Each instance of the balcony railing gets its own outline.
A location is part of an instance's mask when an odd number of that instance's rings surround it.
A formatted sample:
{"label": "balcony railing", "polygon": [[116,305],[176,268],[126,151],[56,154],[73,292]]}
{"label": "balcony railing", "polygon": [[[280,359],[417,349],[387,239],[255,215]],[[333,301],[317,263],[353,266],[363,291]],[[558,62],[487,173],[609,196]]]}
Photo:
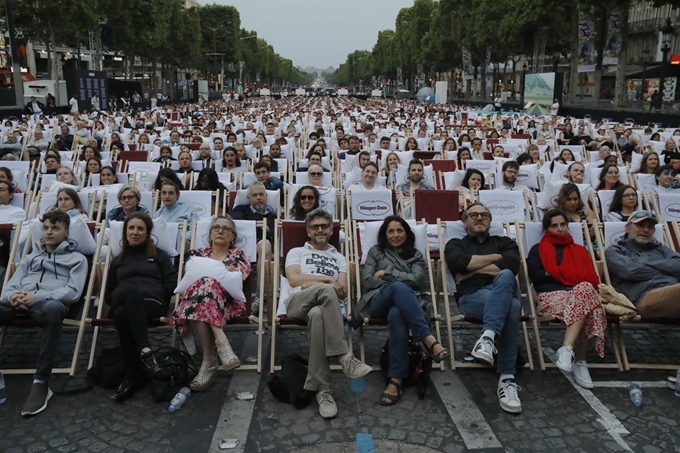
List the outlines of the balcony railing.
{"label": "balcony railing", "polygon": [[[629,33],[642,33],[646,32],[657,31],[661,29],[666,23],[667,17],[657,17],[657,18],[645,20],[629,22]],[[680,23],[680,16],[676,15],[675,17],[671,17],[671,24],[677,27]]]}

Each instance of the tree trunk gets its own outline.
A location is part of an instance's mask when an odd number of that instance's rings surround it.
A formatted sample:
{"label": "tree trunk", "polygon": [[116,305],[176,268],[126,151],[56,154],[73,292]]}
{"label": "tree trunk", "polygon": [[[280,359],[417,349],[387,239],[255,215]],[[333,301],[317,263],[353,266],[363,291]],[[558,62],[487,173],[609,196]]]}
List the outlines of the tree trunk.
{"label": "tree trunk", "polygon": [[604,50],[607,37],[607,27],[610,12],[605,8],[596,19],[597,23],[596,24],[597,30],[595,43],[597,52],[596,67],[594,75],[593,100],[598,101],[601,99],[601,88],[602,82]]}
{"label": "tree trunk", "polygon": [[619,17],[619,30],[621,37],[621,44],[616,73],[615,106],[619,108],[623,108],[627,98],[626,67],[627,61],[628,33],[629,6],[626,1],[624,4],[618,11]]}
{"label": "tree trunk", "polygon": [[570,59],[570,74],[569,81],[568,104],[574,104],[576,99],[576,94],[578,83],[578,69],[579,57],[578,34],[578,22],[579,14],[576,2],[572,2],[573,5],[572,10],[572,15],[571,19],[572,27],[571,34],[572,38],[571,42]]}

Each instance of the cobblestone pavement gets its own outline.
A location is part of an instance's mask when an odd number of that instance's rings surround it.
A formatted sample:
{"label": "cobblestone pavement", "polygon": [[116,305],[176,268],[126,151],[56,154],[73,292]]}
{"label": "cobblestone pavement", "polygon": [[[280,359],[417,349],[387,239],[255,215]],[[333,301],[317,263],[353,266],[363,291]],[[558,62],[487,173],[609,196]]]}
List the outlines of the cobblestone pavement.
{"label": "cobblestone pavement", "polygon": [[[95,388],[84,393],[66,394],[83,388],[91,334],[85,335],[77,377],[55,376],[50,384],[55,393],[46,411],[33,418],[22,418],[19,413],[30,388],[30,377],[6,375],[8,401],[0,407],[0,452],[15,453],[52,452],[194,452],[214,451],[217,437],[243,437],[244,441],[233,451],[312,452],[370,452],[357,444],[357,434],[369,434],[376,452],[548,452],[605,452],[628,451],[650,453],[680,452],[680,399],[661,385],[670,371],[638,371],[594,370],[590,373],[598,386],[591,391],[580,391],[554,367],[546,372],[522,370],[517,375],[524,412],[513,416],[501,411],[495,394],[497,375],[490,369],[467,369],[456,372],[435,370],[425,398],[419,401],[413,389],[407,388],[400,404],[387,408],[377,404],[384,385],[380,372],[373,372],[362,381],[352,383],[339,372],[332,373],[339,416],[331,420],[320,419],[315,401],[302,411],[274,400],[267,387],[268,370],[258,376],[254,371],[220,372],[217,380],[208,392],[192,394],[186,405],[174,415],[167,412],[167,403],[153,403],[148,387],[129,401],[118,405],[109,400],[112,391]],[[680,364],[679,330],[637,329],[625,331],[631,362],[655,362]],[[39,337],[39,332],[10,329],[0,357],[0,367],[33,366]],[[248,434],[218,427],[225,419],[225,409],[236,408],[234,376],[258,380],[253,413],[244,410],[241,421]],[[490,438],[478,437],[477,449],[470,449],[470,426],[458,426],[450,414],[467,416],[470,408],[450,399],[450,389],[462,384],[481,418],[480,433],[487,426]],[[308,353],[303,330],[282,331],[277,346],[277,360],[290,352]],[[386,338],[385,330],[370,330],[365,333],[368,363],[377,364],[380,350]],[[628,381],[645,382],[643,407],[635,408],[628,400]],[[68,361],[68,353],[75,341],[75,332],[68,331],[63,334],[57,366]],[[558,349],[563,330],[550,328],[542,331],[543,346]],[[236,352],[256,336],[247,330],[228,334]],[[116,344],[115,331],[104,331],[98,349]],[[167,344],[170,337],[168,329],[153,333],[154,345]],[[478,328],[463,330],[467,349],[473,345]],[[353,333],[354,349],[358,353],[359,334]]]}

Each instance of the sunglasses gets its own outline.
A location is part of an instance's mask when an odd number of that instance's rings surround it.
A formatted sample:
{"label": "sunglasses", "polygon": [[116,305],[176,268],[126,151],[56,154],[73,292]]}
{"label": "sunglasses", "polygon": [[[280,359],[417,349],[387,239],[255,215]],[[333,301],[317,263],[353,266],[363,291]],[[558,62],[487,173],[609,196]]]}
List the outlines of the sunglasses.
{"label": "sunglasses", "polygon": [[633,214],[629,219],[628,221],[630,224],[630,221],[634,219],[649,218],[656,220],[656,215],[652,212],[641,210],[643,211],[638,211]]}
{"label": "sunglasses", "polygon": [[321,172],[313,172],[309,173],[309,176],[314,177],[319,177],[323,176],[323,173]]}
{"label": "sunglasses", "polygon": [[313,195],[301,195],[300,198],[301,201],[315,201],[316,197]]}

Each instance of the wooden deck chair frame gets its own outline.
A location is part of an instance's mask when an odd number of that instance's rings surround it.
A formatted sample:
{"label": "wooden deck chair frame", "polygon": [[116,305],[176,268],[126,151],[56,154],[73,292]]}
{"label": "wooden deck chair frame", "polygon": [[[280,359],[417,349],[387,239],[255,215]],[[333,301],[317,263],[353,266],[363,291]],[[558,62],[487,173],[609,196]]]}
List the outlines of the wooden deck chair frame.
{"label": "wooden deck chair frame", "polygon": [[[559,320],[553,316],[538,316],[536,312],[536,300],[534,296],[535,291],[529,277],[527,259],[529,250],[525,249],[523,238],[525,234],[526,222],[519,222],[514,225],[517,236],[517,242],[520,249],[521,265],[521,269],[527,290],[527,297],[532,317],[532,321],[535,338],[540,369],[544,371],[548,368],[555,368],[556,364],[545,360],[539,328],[539,323],[559,322]],[[616,363],[589,363],[588,368],[600,368],[609,369],[616,368],[620,371],[624,371],[617,342],[614,325],[608,322],[608,329]],[[586,224],[578,224],[584,237],[587,235],[587,228]],[[592,250],[588,250],[592,260],[594,256]],[[573,222],[571,225],[578,225]]]}
{"label": "wooden deck chair frame", "polygon": [[[112,262],[112,248],[110,245],[107,249],[106,258],[104,262],[100,263],[99,270],[101,276],[101,282],[99,294],[99,303],[95,317],[86,319],[88,324],[94,327],[92,341],[88,363],[88,371],[94,364],[98,337],[100,328],[105,327],[115,327],[113,319],[104,317],[104,303],[108,278],[109,269]],[[183,221],[178,228],[180,235],[180,250],[178,250],[178,274],[177,285],[181,280],[184,267],[184,258],[186,251],[186,246],[187,222]],[[162,317],[153,321],[153,324],[149,327],[161,327],[168,323],[168,317]],[[176,304],[177,295],[174,294],[169,307],[174,307]],[[176,338],[173,330],[172,339],[173,346]]]}
{"label": "wooden deck chair frame", "polygon": [[[645,317],[638,314],[629,316],[614,316],[608,315],[607,317],[614,325],[618,339],[618,346],[620,349],[621,362],[624,370],[627,371],[634,369],[665,370],[677,370],[679,364],[655,364],[631,363],[628,358],[622,326],[629,322],[662,325],[671,325],[676,326],[680,325],[680,321],[661,318],[655,318]],[[601,281],[611,285],[611,280],[607,266],[606,259],[602,258],[600,265],[596,269],[600,271]],[[603,230],[596,228],[596,239],[598,243],[598,247],[604,252],[605,243]],[[664,241],[666,238],[666,229],[664,225]]]}
{"label": "wooden deck chair frame", "polygon": [[[7,238],[11,238],[11,242],[9,245],[9,257],[4,278],[0,286],[0,295],[4,293],[4,290],[10,278],[17,268],[17,264],[14,259],[20,243],[20,235],[23,222],[9,223],[0,225],[0,229],[3,237],[8,232]],[[10,236],[13,232],[15,237]]]}
{"label": "wooden deck chair frame", "polygon": [[[72,326],[77,328],[77,336],[70,367],[64,368],[52,368],[52,374],[68,374],[72,377],[75,376],[79,354],[83,339],[89,311],[92,299],[94,295],[96,277],[98,272],[97,265],[104,237],[102,225],[95,225],[93,232],[99,230],[98,238],[96,248],[94,253],[88,260],[88,277],[82,294],[78,302],[74,303],[80,306],[76,319],[64,318],[64,326]],[[36,371],[35,367],[30,369],[4,369],[0,371],[5,374],[34,374]],[[0,348],[1,348],[5,337],[6,325],[0,328]],[[28,327],[39,326],[33,320],[25,322]],[[31,242],[29,237],[26,242]],[[18,239],[14,240],[18,243]]]}
{"label": "wooden deck chair frame", "polygon": [[[348,275],[353,274],[349,281],[354,283],[353,291],[355,298],[355,304],[362,298],[361,271],[361,258],[369,251],[361,249],[361,232],[359,226],[359,222],[355,221],[351,230],[353,234],[353,251],[352,262],[348,264]],[[427,230],[425,238],[426,243],[424,248],[426,252],[424,256],[428,271],[428,276],[429,292],[432,298],[433,312],[434,318],[427,323],[434,321],[435,329],[434,334],[438,342],[442,343],[440,326],[442,319],[438,311],[434,280],[429,250],[429,245],[427,242]],[[364,327],[371,326],[388,326],[387,318],[367,318],[359,329],[360,343],[360,360],[366,364],[365,352],[364,331]],[[433,368],[439,366],[442,371],[445,370],[444,361],[439,364],[433,364]],[[380,370],[380,365],[372,366],[373,370]],[[353,299],[348,297],[348,304]],[[373,221],[382,224],[384,221]],[[421,223],[420,226],[426,226],[426,223]],[[347,311],[351,314],[351,309]]]}
{"label": "wooden deck chair frame", "polygon": [[[292,248],[284,244],[283,239],[285,228],[290,225],[296,224],[305,226],[303,222],[276,219],[274,236],[275,240],[273,250],[274,255],[273,284],[272,298],[273,302],[271,332],[270,373],[281,369],[281,365],[276,365],[276,337],[277,329],[290,328],[301,329],[306,327],[306,322],[283,316],[277,314],[281,281],[281,277],[285,275],[285,268],[281,275],[281,254],[284,253],[284,265],[286,252]],[[345,248],[342,252],[340,248],[336,247],[338,251],[344,255],[348,266],[348,282],[347,295],[348,301],[347,305],[348,311],[347,316],[351,316],[351,304],[349,300],[351,296],[350,267],[350,261],[348,255],[348,251],[349,247],[345,243]],[[339,234],[340,230],[344,230],[347,236],[349,233],[346,227],[346,222],[334,222],[334,231],[330,241],[335,246],[339,246]],[[353,351],[352,344],[352,336],[349,334],[347,339],[348,343],[349,351]],[[331,370],[337,370],[341,369],[341,365],[331,365]]]}
{"label": "wooden deck chair frame", "polygon": [[[480,324],[475,323],[467,316],[463,314],[453,315],[451,308],[449,287],[446,275],[448,271],[445,260],[445,251],[446,241],[449,237],[444,238],[444,228],[448,222],[437,221],[440,245],[440,267],[442,270],[442,281],[444,302],[444,306],[446,313],[447,335],[448,333],[451,366],[452,370],[459,368],[489,368],[482,364],[474,363],[456,362],[453,338],[453,323],[461,325],[465,324],[469,326],[477,326]],[[522,308],[522,314],[520,322],[524,339],[524,344],[527,354],[527,361],[524,366],[534,370],[533,355],[530,345],[527,326],[527,322],[532,320],[531,315],[524,315],[524,308]],[[506,225],[503,225],[506,236],[508,231]]]}

